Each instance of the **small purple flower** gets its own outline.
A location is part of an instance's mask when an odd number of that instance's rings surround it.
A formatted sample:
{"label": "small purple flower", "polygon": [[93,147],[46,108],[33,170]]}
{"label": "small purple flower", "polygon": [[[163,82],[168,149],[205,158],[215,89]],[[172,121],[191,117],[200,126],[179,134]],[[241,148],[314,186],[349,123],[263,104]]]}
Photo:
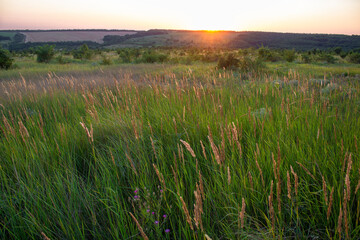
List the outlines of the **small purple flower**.
{"label": "small purple flower", "polygon": [[166,229],[165,232],[165,233],[169,233],[170,231],[170,229]]}
{"label": "small purple flower", "polygon": [[140,197],[137,195],[135,195],[134,198],[137,199]]}
{"label": "small purple flower", "polygon": [[145,210],[149,213],[150,211],[150,209]]}
{"label": "small purple flower", "polygon": [[164,218],[166,218],[168,216],[164,214],[163,217]]}
{"label": "small purple flower", "polygon": [[155,224],[159,224],[159,221],[155,221]]}
{"label": "small purple flower", "polygon": [[163,191],[161,188],[160,190],[161,194]]}
{"label": "small purple flower", "polygon": [[137,189],[133,192],[136,193],[138,192],[138,189]]}
{"label": "small purple flower", "polygon": [[153,216],[155,213],[156,212],[152,212]]}

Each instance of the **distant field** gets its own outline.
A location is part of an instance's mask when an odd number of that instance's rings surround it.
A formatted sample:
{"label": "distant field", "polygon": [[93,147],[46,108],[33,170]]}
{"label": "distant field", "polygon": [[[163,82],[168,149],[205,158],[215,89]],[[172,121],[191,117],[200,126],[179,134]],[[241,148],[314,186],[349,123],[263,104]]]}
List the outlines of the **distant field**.
{"label": "distant field", "polygon": [[99,43],[103,43],[103,37],[107,35],[116,35],[121,36],[134,34],[137,32],[131,31],[41,31],[37,32],[20,32],[26,36],[26,42],[53,42],[76,41],[91,41]]}

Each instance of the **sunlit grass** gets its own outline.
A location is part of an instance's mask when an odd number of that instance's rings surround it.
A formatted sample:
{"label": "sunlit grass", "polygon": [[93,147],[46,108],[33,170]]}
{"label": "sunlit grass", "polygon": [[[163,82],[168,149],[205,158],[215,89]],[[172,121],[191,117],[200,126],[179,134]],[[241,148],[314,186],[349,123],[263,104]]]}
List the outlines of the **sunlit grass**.
{"label": "sunlit grass", "polygon": [[[126,239],[144,237],[151,239],[203,239],[205,234],[212,239],[335,239],[340,238],[355,239],[360,233],[359,221],[360,195],[359,185],[360,87],[359,79],[352,76],[345,81],[342,77],[329,78],[329,82],[314,81],[305,76],[315,70],[314,76],[327,68],[320,66],[288,65],[289,69],[297,68],[304,76],[292,71],[278,81],[277,76],[266,73],[241,74],[237,72],[217,71],[212,64],[176,65],[136,65],[118,74],[88,74],[86,78],[49,76],[42,80],[21,79],[1,83],[3,100],[0,106],[0,235],[8,239],[36,239],[48,237],[52,239]],[[352,74],[359,69],[351,65]],[[328,71],[337,71],[336,66]]]}

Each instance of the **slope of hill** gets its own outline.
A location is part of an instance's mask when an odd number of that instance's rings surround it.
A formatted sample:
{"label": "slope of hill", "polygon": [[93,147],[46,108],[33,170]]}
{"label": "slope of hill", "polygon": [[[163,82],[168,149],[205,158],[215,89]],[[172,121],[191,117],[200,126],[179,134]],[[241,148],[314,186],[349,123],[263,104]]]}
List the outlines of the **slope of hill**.
{"label": "slope of hill", "polygon": [[74,48],[86,42],[93,47],[119,48],[126,47],[202,47],[225,48],[242,48],[266,46],[271,48],[304,50],[317,49],[323,50],[336,47],[340,47],[345,51],[353,50],[360,47],[360,35],[318,34],[305,34],[285,33],[263,32],[246,32],[224,31],[198,31],[176,30],[155,30],[141,31],[121,30],[117,31],[113,30],[50,30],[48,31],[0,31],[0,44],[11,50],[20,50],[44,44],[44,43],[53,44],[60,48]]}

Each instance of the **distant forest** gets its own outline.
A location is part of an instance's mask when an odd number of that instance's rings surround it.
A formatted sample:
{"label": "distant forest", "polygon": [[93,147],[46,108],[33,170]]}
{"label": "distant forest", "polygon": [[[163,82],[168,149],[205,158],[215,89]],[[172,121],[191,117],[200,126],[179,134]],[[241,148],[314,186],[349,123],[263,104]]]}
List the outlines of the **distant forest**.
{"label": "distant forest", "polygon": [[[105,30],[101,29],[79,30],[70,30],[14,30],[0,31],[0,46],[11,51],[19,51],[26,50],[46,44],[54,45],[58,49],[73,49],[77,48],[85,43],[91,48],[95,48],[128,47],[135,39],[137,45],[133,47],[150,47],[154,46],[167,47],[190,47],[193,45],[197,47],[212,47],[209,45],[194,44],[199,36],[199,32],[206,34],[206,31],[170,30],[162,30],[156,29],[145,31],[119,30]],[[321,34],[305,34],[285,33],[263,32],[246,32],[224,31],[216,34],[226,34],[230,36],[221,46],[217,45],[217,48],[231,49],[246,48],[252,47],[257,48],[262,46],[274,49],[294,49],[300,51],[304,51],[316,49],[321,50],[328,50],[336,47],[340,47],[345,51],[360,50],[360,35]],[[25,42],[26,36],[20,32],[31,32],[76,31],[130,31],[137,33],[123,36],[109,35],[104,36],[102,44],[90,41],[72,42]],[[179,39],[167,39],[171,34],[175,34]],[[153,37],[150,43],[145,41]]]}

